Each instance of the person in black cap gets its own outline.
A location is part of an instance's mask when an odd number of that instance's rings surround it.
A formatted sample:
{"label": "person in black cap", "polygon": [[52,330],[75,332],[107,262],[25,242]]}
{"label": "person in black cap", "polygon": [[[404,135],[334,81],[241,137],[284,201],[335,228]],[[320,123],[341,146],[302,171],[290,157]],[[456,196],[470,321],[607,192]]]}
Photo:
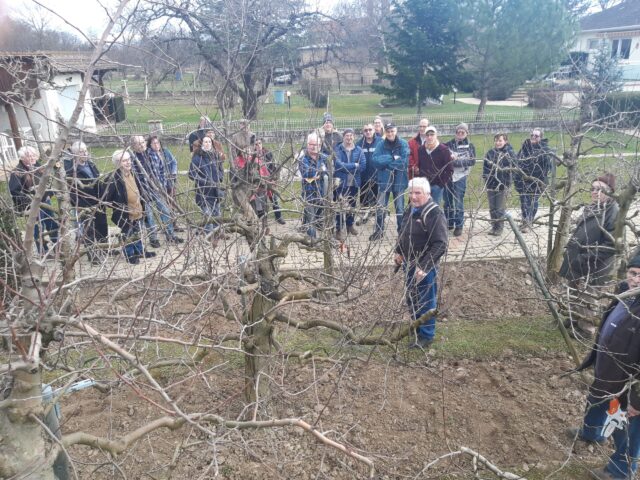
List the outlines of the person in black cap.
{"label": "person in black cap", "polygon": [[610,457],[608,464],[602,469],[592,472],[595,478],[605,480],[635,478],[640,450],[640,388],[637,381],[640,371],[640,295],[633,292],[640,287],[640,256],[634,256],[627,264],[626,280],[619,285],[618,294],[603,315],[596,340],[589,355],[577,370],[581,371],[589,367],[594,367],[594,380],[589,389],[585,414],[581,428],[571,428],[567,430],[570,439],[602,444],[606,443],[605,426],[611,401],[617,401],[626,413],[629,421],[623,428],[615,429],[612,434],[616,450]]}
{"label": "person in black cap", "polygon": [[378,192],[378,200],[375,229],[369,240],[373,241],[381,239],[383,235],[385,213],[391,193],[393,195],[397,224],[397,230],[400,232],[404,210],[404,193],[408,185],[408,167],[409,147],[406,141],[398,137],[396,125],[388,122],[385,126],[385,140],[378,145],[373,155],[372,160],[377,172]]}
{"label": "person in black cap", "polygon": [[595,320],[598,314],[590,308],[593,287],[603,285],[608,279],[613,266],[615,250],[615,241],[612,235],[619,209],[617,202],[611,196],[615,191],[615,175],[607,173],[594,179],[591,185],[591,204],[584,207],[575,229],[566,246],[562,265],[558,274],[567,280],[572,293],[569,316],[571,325],[578,331],[573,333],[592,335],[595,333]]}

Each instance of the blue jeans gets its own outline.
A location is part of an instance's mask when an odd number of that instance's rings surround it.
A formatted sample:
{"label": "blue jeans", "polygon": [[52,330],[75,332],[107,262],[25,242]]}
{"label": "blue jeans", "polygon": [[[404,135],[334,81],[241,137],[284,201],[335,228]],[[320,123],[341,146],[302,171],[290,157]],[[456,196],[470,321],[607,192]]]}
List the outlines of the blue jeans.
{"label": "blue jeans", "polygon": [[156,210],[163,228],[168,239],[171,238],[175,235],[173,223],[171,216],[171,212],[165,203],[159,198],[155,197],[147,202],[145,208],[145,223],[150,232],[150,238],[153,240],[157,240],[157,236],[158,226],[154,217],[154,209]]}
{"label": "blue jeans", "polygon": [[123,248],[125,257],[130,258],[137,255],[142,255],[144,251],[141,239],[139,237],[138,239],[129,241],[130,237],[139,236],[141,229],[141,221],[128,222],[122,227],[121,232],[124,236],[125,240],[125,244]]}
{"label": "blue jeans", "polygon": [[346,220],[347,227],[354,225],[354,210],[356,206],[356,199],[358,192],[357,187],[353,186],[340,189],[334,191],[334,201],[337,201],[342,196],[349,208],[348,212],[338,212],[336,215],[336,230],[339,231],[342,229],[343,219]]}
{"label": "blue jeans", "polygon": [[538,208],[540,193],[536,190],[528,190],[520,193],[520,200],[521,206],[522,220],[528,223],[532,223],[538,210]]}
{"label": "blue jeans", "polygon": [[397,231],[400,232],[404,210],[404,191],[392,186],[385,189],[379,186],[378,203],[376,213],[376,221],[375,232],[384,232],[384,221],[386,213],[386,208],[389,202],[390,196],[393,193],[397,225]]}
{"label": "blue jeans", "polygon": [[462,228],[464,224],[464,199],[467,183],[467,178],[466,176],[455,182],[450,182],[444,192],[444,208],[445,214],[449,228]]}
{"label": "blue jeans", "polygon": [[220,201],[216,200],[214,204],[208,203],[200,206],[204,218],[207,223],[203,226],[206,233],[210,233],[220,227],[213,219],[215,217],[219,217],[221,213],[220,210]]}
{"label": "blue jeans", "polygon": [[[52,210],[40,207],[38,215],[38,220],[34,227],[34,238],[37,250],[41,254],[46,253],[48,250],[46,242],[42,242],[40,237],[42,231],[43,235],[45,231],[49,233],[49,238],[52,243],[57,243],[58,239],[58,224],[54,219]],[[46,200],[44,203],[51,205],[50,201]]]}
{"label": "blue jeans", "polygon": [[[431,309],[436,308],[437,302],[437,268],[431,269],[423,280],[416,284],[414,276],[415,268],[408,268],[406,271],[406,286],[407,290],[406,297],[407,301],[413,320],[416,320]],[[422,339],[431,340],[435,337],[436,318],[434,316],[418,327],[417,332],[418,338]]]}
{"label": "blue jeans", "polygon": [[[618,479],[632,479],[637,469],[637,462],[640,455],[640,417],[636,416],[631,418],[626,429],[622,430],[616,429],[612,435],[615,446],[615,450],[605,468],[611,475]],[[595,441],[600,441],[604,440],[602,433],[603,426],[607,417],[607,410],[609,406],[609,399],[599,399],[589,394],[587,401],[587,407],[582,426],[580,436],[586,440]]]}
{"label": "blue jeans", "polygon": [[443,194],[445,189],[442,187],[435,185],[430,185],[431,191],[431,197],[436,204],[441,205],[443,197]]}
{"label": "blue jeans", "polygon": [[323,211],[322,204],[324,199],[318,198],[310,198],[308,199],[303,196],[304,207],[303,212],[303,225],[307,225],[307,235],[315,239],[317,235],[317,230],[322,224]]}

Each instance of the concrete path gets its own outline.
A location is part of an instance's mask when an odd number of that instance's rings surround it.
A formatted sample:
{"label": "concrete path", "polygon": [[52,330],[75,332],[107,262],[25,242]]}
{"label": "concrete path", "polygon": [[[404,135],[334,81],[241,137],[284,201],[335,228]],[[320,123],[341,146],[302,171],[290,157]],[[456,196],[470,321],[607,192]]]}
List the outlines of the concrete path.
{"label": "concrete path", "polygon": [[[200,276],[204,278],[227,274],[230,270],[237,271],[239,263],[250,258],[250,251],[244,238],[234,234],[219,242],[215,248],[200,235],[195,236],[182,232],[186,242],[180,245],[163,245],[156,251],[157,257],[149,259],[142,259],[138,265],[129,265],[121,255],[110,256],[100,266],[93,265],[83,256],[76,266],[76,278],[104,279],[109,278],[133,280],[151,275],[158,275],[171,278],[194,278]],[[503,235],[499,237],[489,236],[488,211],[480,211],[466,220],[464,234],[459,237],[450,236],[448,252],[444,261],[451,262],[508,258],[522,258],[524,255],[507,223]],[[372,242],[367,239],[373,230],[373,224],[370,220],[366,225],[357,227],[358,235],[348,237],[345,251],[339,252],[337,246],[333,252],[336,268],[347,267],[375,267],[392,265],[394,248],[397,236],[394,228],[387,228],[383,240]],[[281,263],[281,270],[313,270],[323,268],[323,256],[321,252],[310,251],[292,243],[286,258]],[[526,234],[528,245],[533,254],[537,256],[546,254],[547,234],[547,225],[539,225]],[[285,226],[278,225],[270,219],[272,234],[277,237],[294,231],[299,224],[297,220],[289,220]],[[49,260],[44,263],[51,274],[56,266],[55,261]],[[509,213],[515,218],[519,218],[519,212],[512,209]],[[387,219],[387,227],[392,224]]]}
{"label": "concrete path", "polygon": [[[513,101],[506,100],[502,101],[487,101],[486,105],[491,106],[500,106],[521,107],[526,106],[528,102],[522,101]],[[456,98],[456,102],[459,102],[472,105],[480,105],[480,99],[471,97],[465,97],[463,98]]]}

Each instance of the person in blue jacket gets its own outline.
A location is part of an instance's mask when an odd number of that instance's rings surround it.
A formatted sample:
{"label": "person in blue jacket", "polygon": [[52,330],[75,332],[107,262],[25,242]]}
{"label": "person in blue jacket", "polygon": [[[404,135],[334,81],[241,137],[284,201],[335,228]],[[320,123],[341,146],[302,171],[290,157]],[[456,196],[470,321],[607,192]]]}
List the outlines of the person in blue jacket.
{"label": "person in blue jacket", "polygon": [[326,161],[327,156],[320,152],[321,146],[321,140],[317,134],[313,133],[307,137],[307,147],[302,157],[299,162],[299,168],[302,179],[302,187],[301,191],[304,208],[303,213],[303,225],[307,227],[307,235],[315,240],[317,234],[317,230],[321,225],[324,202],[324,197],[327,191],[328,185],[328,175]]}
{"label": "person in blue jacket", "polygon": [[372,158],[376,147],[383,141],[383,137],[375,135],[374,124],[368,124],[363,126],[363,137],[355,144],[362,148],[366,161],[366,166],[361,175],[361,182],[359,194],[360,208],[366,208],[360,219],[356,221],[356,225],[364,224],[368,222],[370,214],[370,209],[374,208],[377,202],[378,191],[376,175],[376,170],[373,164]]}
{"label": "person in blue jacket", "polygon": [[373,163],[376,169],[378,188],[378,208],[376,214],[376,223],[374,232],[368,239],[372,241],[381,239],[383,235],[385,212],[391,194],[393,195],[397,224],[397,230],[400,232],[404,210],[404,193],[408,184],[408,166],[409,148],[408,143],[397,136],[397,127],[392,123],[387,123],[385,127],[385,139],[377,146],[373,156]]}
{"label": "person in blue jacket", "polygon": [[[344,204],[348,205],[348,210],[346,213],[339,211],[336,215],[336,239],[345,240],[344,223],[346,223],[346,230],[348,234],[356,236],[357,232],[354,227],[354,211],[356,207],[356,200],[361,183],[361,177],[362,173],[366,168],[366,158],[362,149],[354,143],[354,129],[348,128],[343,131],[343,142],[336,147],[335,152],[335,164],[334,177],[339,179],[339,184],[334,190],[334,201],[344,200]],[[342,221],[345,216],[345,222]]]}

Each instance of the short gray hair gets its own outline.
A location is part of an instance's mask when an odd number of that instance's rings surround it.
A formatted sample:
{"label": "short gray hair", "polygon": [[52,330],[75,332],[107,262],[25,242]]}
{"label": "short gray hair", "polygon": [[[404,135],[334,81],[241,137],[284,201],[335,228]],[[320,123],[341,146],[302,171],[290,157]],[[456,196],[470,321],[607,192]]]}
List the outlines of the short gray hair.
{"label": "short gray hair", "polygon": [[133,135],[130,139],[130,144],[132,145],[135,143],[145,143],[145,141],[144,136],[138,135]]}
{"label": "short gray hair", "polygon": [[123,158],[127,157],[131,158],[131,154],[126,150],[122,149],[118,149],[120,150],[117,150],[113,153],[111,158],[114,165],[117,169],[119,167]]}
{"label": "short gray hair", "polygon": [[317,142],[321,141],[320,140],[320,138],[318,134],[316,133],[312,133],[307,136],[307,145],[311,140],[315,140]]}
{"label": "short gray hair", "polygon": [[82,149],[87,150],[86,144],[84,142],[80,141],[76,141],[71,145],[70,150],[72,153],[76,154]]}
{"label": "short gray hair", "polygon": [[421,189],[426,194],[430,194],[431,190],[429,181],[424,177],[416,177],[409,180],[408,189],[416,188],[417,189]]}
{"label": "short gray hair", "polygon": [[25,158],[28,154],[33,154],[37,156],[39,156],[39,154],[38,150],[31,146],[26,145],[26,146],[21,147],[17,152],[18,157],[21,159]]}

